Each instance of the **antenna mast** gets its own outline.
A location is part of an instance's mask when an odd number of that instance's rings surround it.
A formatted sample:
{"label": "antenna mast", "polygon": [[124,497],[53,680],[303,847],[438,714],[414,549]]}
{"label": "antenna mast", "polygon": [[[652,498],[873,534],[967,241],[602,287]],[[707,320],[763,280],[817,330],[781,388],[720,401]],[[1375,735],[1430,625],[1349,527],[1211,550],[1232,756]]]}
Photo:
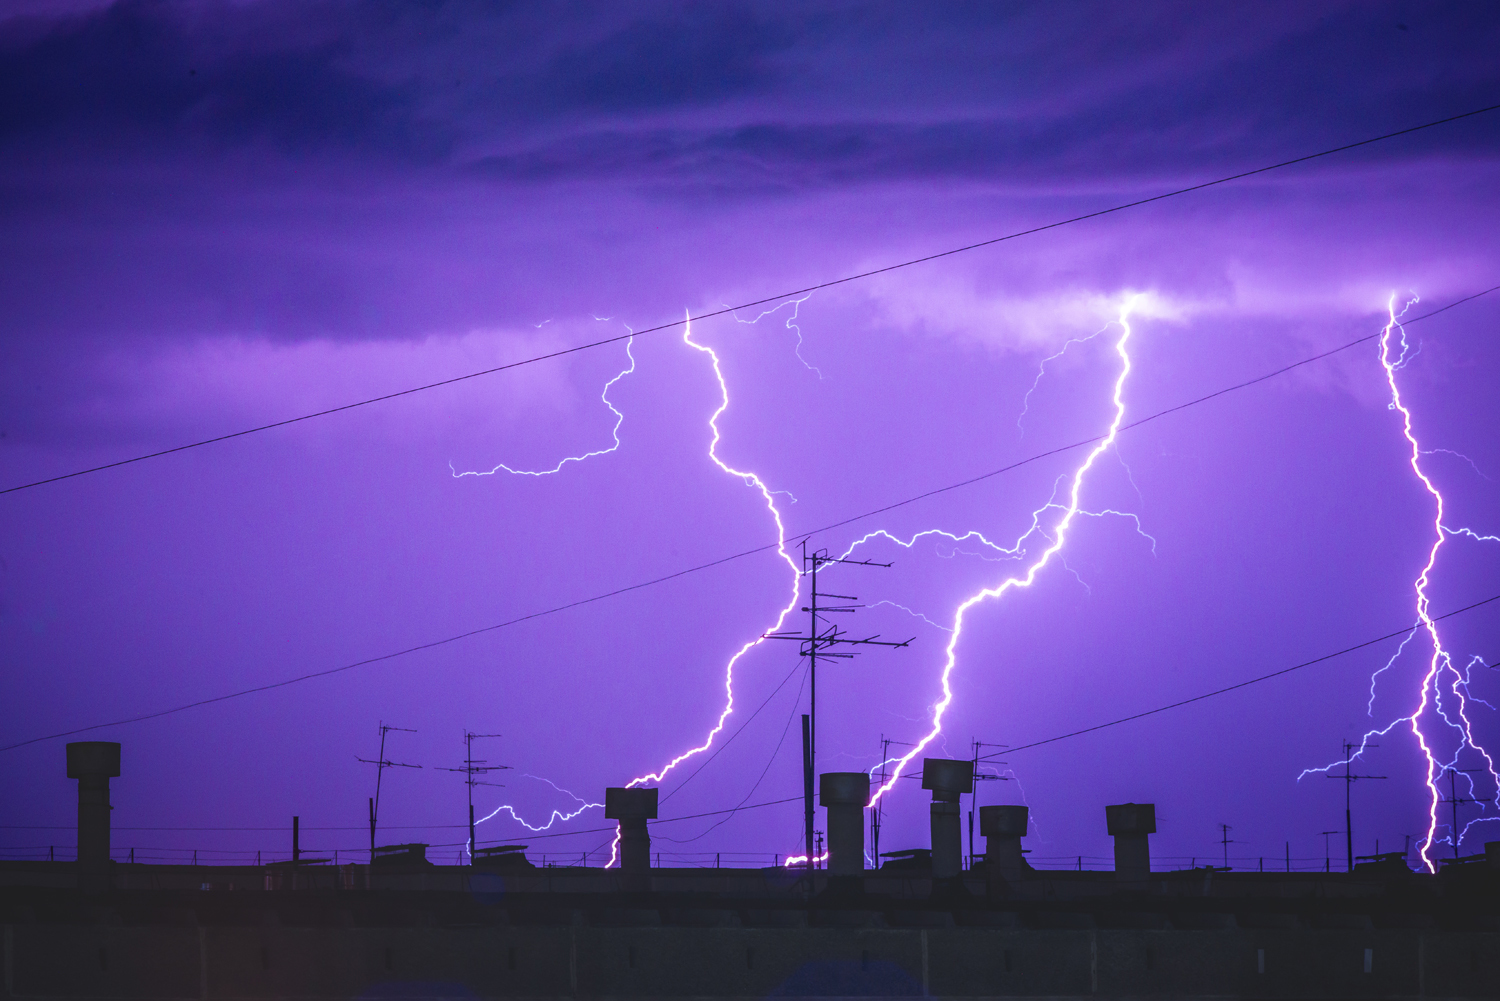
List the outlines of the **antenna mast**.
{"label": "antenna mast", "polygon": [[[979,781],[1009,781],[1009,776],[979,772],[980,763],[1006,764],[1006,762],[992,760],[1009,745],[982,742],[972,738],[972,772],[975,784],[971,793],[971,807],[967,816],[969,849],[969,867],[973,868],[975,856],[974,836],[975,832],[975,818],[979,810],[977,795]],[[992,748],[997,749],[989,754],[983,753],[984,748]]]}
{"label": "antenna mast", "polygon": [[809,712],[804,728],[803,776],[804,784],[805,838],[808,870],[815,867],[813,787],[816,771],[816,672],[818,657],[850,659],[855,653],[835,652],[834,646],[871,645],[899,648],[909,645],[916,637],[901,642],[881,641],[877,634],[863,639],[850,639],[843,630],[825,620],[824,615],[834,613],[853,614],[859,605],[819,605],[820,598],[857,602],[857,597],[818,592],[817,580],[818,568],[836,564],[889,568],[892,564],[830,557],[826,549],[808,553],[806,539],[802,543],[803,575],[810,577],[809,604],[800,609],[810,615],[807,634],[788,632],[767,633],[762,637],[799,641],[801,655],[809,660]]}
{"label": "antenna mast", "polygon": [[1229,870],[1228,844],[1236,843],[1235,839],[1229,838],[1229,833],[1233,828],[1229,825],[1221,822],[1218,826],[1221,828],[1221,844],[1223,847],[1223,854],[1224,870]]}
{"label": "antenna mast", "polygon": [[1482,769],[1461,769],[1451,766],[1446,766],[1442,771],[1448,775],[1450,782],[1450,796],[1446,799],[1440,801],[1451,804],[1452,814],[1452,823],[1451,827],[1453,854],[1455,860],[1459,859],[1459,847],[1460,835],[1458,825],[1458,811],[1460,804],[1471,804],[1481,802],[1473,798],[1460,796],[1456,790],[1456,774],[1471,774],[1483,771]]}
{"label": "antenna mast", "polygon": [[502,784],[484,781],[476,777],[496,771],[509,769],[511,766],[488,764],[486,759],[474,759],[472,755],[472,744],[475,739],[498,738],[501,734],[478,734],[465,730],[463,736],[465,747],[465,759],[462,767],[441,769],[456,772],[460,772],[466,775],[469,838],[468,847],[471,863],[476,845],[476,828],[473,794],[475,785],[486,785],[503,788]]}
{"label": "antenna mast", "polygon": [[394,762],[386,759],[384,750],[386,737],[389,731],[416,732],[417,730],[386,725],[383,721],[379,723],[380,737],[379,753],[376,760],[357,758],[357,760],[366,763],[377,764],[377,779],[375,795],[368,800],[371,862],[374,861],[376,845],[376,833],[378,810],[383,771],[389,767],[423,768],[421,765]]}
{"label": "antenna mast", "polygon": [[1345,757],[1345,771],[1343,775],[1329,774],[1325,777],[1339,779],[1345,782],[1346,800],[1346,824],[1345,831],[1346,837],[1347,871],[1352,872],[1354,867],[1354,856],[1352,842],[1351,788],[1355,781],[1363,779],[1385,779],[1385,776],[1362,775],[1352,775],[1351,768],[1354,749],[1358,746],[1361,754],[1365,748],[1380,746],[1372,744],[1355,745],[1345,740],[1343,746]]}

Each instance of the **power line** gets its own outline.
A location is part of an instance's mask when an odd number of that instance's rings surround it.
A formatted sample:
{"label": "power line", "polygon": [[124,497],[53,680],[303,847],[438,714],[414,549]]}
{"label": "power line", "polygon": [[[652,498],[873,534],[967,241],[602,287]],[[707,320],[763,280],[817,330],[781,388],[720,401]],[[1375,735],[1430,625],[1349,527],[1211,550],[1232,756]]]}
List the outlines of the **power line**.
{"label": "power line", "polygon": [[[1097,731],[1191,704],[1282,676],[1409,633],[1422,623],[1410,626],[1283,669],[1223,688],[1105,723],[1008,749],[1006,753],[1035,748]],[[285,831],[284,827],[114,827],[118,831],[248,832]],[[653,821],[658,824],[714,816],[798,801],[801,795],[784,799]],[[1453,617],[1500,600],[1499,594],[1431,618],[1434,622]],[[613,832],[614,828],[593,828],[546,834],[529,834],[530,839],[552,838],[582,834]],[[0,825],[0,830],[73,830],[74,826],[56,825]],[[386,830],[433,830],[468,827],[464,825],[430,825],[389,826]],[[311,831],[354,831],[364,827],[307,827]],[[451,847],[460,843],[431,847]]]}
{"label": "power line", "polygon": [[[804,660],[799,658],[791,670],[753,713],[705,760],[660,801],[664,802],[672,797],[722,753],[735,738],[742,733],[797,672],[801,667]],[[800,687],[798,695],[800,700]]]}
{"label": "power line", "polygon": [[[723,809],[685,816],[652,820],[653,824],[669,823],[782,804],[802,800],[800,795],[785,799]],[[172,831],[284,831],[285,828],[244,827],[178,828],[115,827],[111,830]],[[535,839],[615,831],[614,827],[585,829],[549,834],[527,834],[528,839]],[[409,829],[430,829],[467,828],[468,824],[450,825],[426,825],[403,827],[387,827],[386,830]],[[74,827],[47,827],[12,825],[0,825],[0,829],[73,830]],[[306,828],[306,830],[341,831],[364,830],[364,827],[330,827]],[[431,845],[427,847],[455,847],[468,842],[458,842],[453,844]],[[355,852],[363,849],[348,849]]]}
{"label": "power line", "polygon": [[[286,832],[287,827],[126,827],[111,825],[112,831],[189,832]],[[468,825],[444,824],[424,825],[386,825],[383,830],[425,830],[455,828],[466,828]],[[0,830],[77,830],[75,825],[0,825]],[[342,831],[367,830],[366,826],[328,826],[322,827],[300,826],[301,831]]]}
{"label": "power line", "polygon": [[[1097,731],[1194,703],[1282,676],[1410,633],[1424,623],[1419,622],[1410,626],[1283,669],[1216,690],[1112,721],[1031,743],[1008,748],[1006,754],[1034,748]],[[114,830],[160,831],[283,831],[283,827],[115,827]],[[663,823],[713,816],[797,801],[803,797],[795,796],[784,799],[653,821]],[[1500,600],[1498,594],[1442,614],[1428,617],[1434,622],[1456,616]],[[61,825],[0,825],[0,830],[71,830],[75,828]],[[596,828],[548,834],[528,835],[533,838],[559,837],[579,834],[609,832],[615,828]],[[388,830],[407,829],[413,830],[463,828],[469,825],[416,825],[387,827]],[[314,827],[306,830],[331,831],[364,830],[360,827]]]}
{"label": "power line", "polygon": [[943,251],[716,310],[613,337],[597,340],[522,360],[237,431],[3,489],[2,495],[86,475],[286,426],[545,361],[678,327],[691,321],[707,319],[845,284],[1066,226],[1229,183],[1500,109],[1497,104],[1193,185]]}
{"label": "power line", "polygon": [[[801,686],[799,686],[797,697],[793,702],[781,735],[776,746],[767,759],[766,764],[756,781],[741,801],[741,805],[753,795],[769,772],[784,744],[786,735],[800,705]],[[683,844],[698,840],[728,821],[740,807],[737,806],[722,819],[691,838],[683,839],[662,838],[677,844]]]}
{"label": "power line", "polygon": [[[1036,742],[1008,749],[1007,753],[1033,748],[1104,729],[1204,700],[1294,672],[1391,639],[1408,635],[1425,623],[1419,622],[1413,625],[1274,672],[1223,688],[1118,719]],[[1441,615],[1429,616],[1430,621],[1439,621],[1500,600],[1499,594]]]}
{"label": "power line", "polygon": [[[110,727],[148,720],[256,693],[268,691],[425,651],[639,590],[777,548],[778,543],[768,543],[672,573],[451,636],[331,668],[108,723],[95,724],[0,746],[0,753],[39,742]],[[1105,436],[1098,435],[1041,452],[971,478],[933,489],[793,536],[811,537],[951,491],[973,485],[1044,459],[1095,443]],[[1157,412],[1119,427],[1121,433],[1236,391],[1241,390],[1379,338],[1380,332],[1357,338],[1335,348],[1321,352],[1266,373]],[[1500,289],[1500,284],[1464,297],[1429,312],[1403,321],[1404,326],[1419,322]]]}

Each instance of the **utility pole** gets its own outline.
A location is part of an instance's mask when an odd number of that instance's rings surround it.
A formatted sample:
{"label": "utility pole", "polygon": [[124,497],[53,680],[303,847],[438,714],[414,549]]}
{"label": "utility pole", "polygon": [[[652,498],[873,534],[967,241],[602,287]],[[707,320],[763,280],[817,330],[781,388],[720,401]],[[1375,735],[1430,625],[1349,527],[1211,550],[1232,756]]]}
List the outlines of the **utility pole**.
{"label": "utility pole", "polygon": [[1228,844],[1236,842],[1228,836],[1233,827],[1229,825],[1222,823],[1218,825],[1221,829],[1221,843],[1223,847],[1223,863],[1226,870],[1230,868],[1228,862]]}
{"label": "utility pole", "polygon": [[[971,796],[971,802],[967,817],[969,852],[969,868],[973,868],[975,856],[975,818],[979,810],[977,799],[978,781],[1009,781],[1008,777],[995,774],[981,773],[979,767],[981,763],[1006,764],[992,760],[1008,745],[982,742],[972,738],[972,772],[975,783]],[[982,753],[984,748],[996,748],[994,752],[987,754]]]}
{"label": "utility pole", "polygon": [[471,863],[476,846],[475,815],[473,800],[474,787],[481,784],[503,788],[502,784],[483,781],[476,777],[496,771],[508,769],[512,766],[498,765],[489,765],[485,759],[474,759],[472,755],[472,744],[475,739],[498,738],[500,734],[477,734],[465,730],[463,736],[465,747],[464,766],[457,768],[443,768],[442,770],[465,773],[466,779],[468,806],[468,826],[469,834],[468,847]]}
{"label": "utility pole", "polygon": [[813,800],[812,753],[810,714],[802,714],[801,721],[802,731],[804,802],[805,839],[807,859],[807,867],[810,871],[814,866],[813,839],[814,798]]}
{"label": "utility pole", "polygon": [[916,637],[901,642],[881,641],[877,634],[863,639],[848,638],[845,632],[823,618],[830,613],[853,614],[858,605],[819,605],[819,598],[856,602],[857,597],[818,592],[817,571],[822,567],[837,564],[889,568],[893,564],[843,559],[829,556],[826,549],[808,553],[806,539],[802,543],[802,575],[810,578],[809,603],[800,610],[810,614],[808,633],[781,632],[764,634],[763,638],[795,640],[801,644],[800,653],[809,660],[809,707],[804,730],[804,790],[807,867],[810,871],[815,865],[813,802],[812,786],[816,772],[816,671],[818,658],[851,659],[854,653],[836,652],[833,648],[841,646],[870,645],[898,648],[908,646]]}
{"label": "utility pole", "polygon": [[1325,839],[1325,872],[1331,871],[1331,851],[1329,837],[1334,834],[1343,833],[1342,831],[1331,831],[1319,832]]}
{"label": "utility pole", "polygon": [[418,732],[413,729],[397,727],[384,724],[382,720],[379,724],[380,736],[380,745],[377,760],[365,759],[357,757],[358,762],[377,764],[377,783],[374,797],[369,799],[370,862],[374,861],[376,845],[376,830],[381,783],[384,770],[389,767],[423,768],[423,766],[390,761],[386,759],[384,750],[387,733],[394,730],[404,732]]}
{"label": "utility pole", "polygon": [[1451,828],[1452,836],[1453,856],[1455,860],[1459,858],[1459,848],[1460,834],[1458,826],[1458,811],[1460,804],[1471,804],[1481,802],[1473,798],[1459,796],[1456,790],[1456,774],[1471,774],[1483,771],[1479,769],[1461,769],[1451,766],[1446,766],[1442,772],[1448,776],[1450,783],[1450,796],[1446,799],[1439,801],[1451,804],[1452,814],[1452,824]]}
{"label": "utility pole", "polygon": [[1379,746],[1370,744],[1355,745],[1347,741],[1343,741],[1345,771],[1343,775],[1327,774],[1326,777],[1345,781],[1346,801],[1346,824],[1344,832],[1346,836],[1347,871],[1352,872],[1354,867],[1354,856],[1352,842],[1351,788],[1355,781],[1363,779],[1386,779],[1386,776],[1354,775],[1351,770],[1354,749],[1358,746],[1362,754],[1364,749]]}

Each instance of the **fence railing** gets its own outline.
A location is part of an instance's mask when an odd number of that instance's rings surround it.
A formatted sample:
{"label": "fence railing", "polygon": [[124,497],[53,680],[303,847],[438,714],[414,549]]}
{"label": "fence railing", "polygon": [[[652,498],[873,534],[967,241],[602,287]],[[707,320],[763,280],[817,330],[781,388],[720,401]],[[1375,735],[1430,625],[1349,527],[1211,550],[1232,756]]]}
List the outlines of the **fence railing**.
{"label": "fence railing", "polygon": [[[115,862],[163,865],[258,866],[292,861],[290,850],[251,850],[201,849],[138,846],[113,848],[110,855]],[[756,852],[662,852],[652,852],[653,866],[673,868],[734,868],[759,869],[786,866],[787,854]],[[1344,872],[1344,861],[1330,856],[1289,857],[1283,856],[1229,856],[1228,869],[1235,872]],[[1027,854],[1027,862],[1038,871],[1105,871],[1114,869],[1112,856],[1069,855],[1043,856]],[[604,867],[612,858],[609,850],[526,853],[527,860],[540,867]],[[76,862],[75,846],[0,846],[0,860]],[[1158,872],[1226,867],[1223,854],[1194,856],[1152,856],[1152,870]],[[303,860],[319,859],[335,865],[369,862],[369,849],[323,849],[307,848],[300,853]],[[438,865],[466,865],[470,861],[463,846],[429,846],[426,859]],[[1407,856],[1408,867],[1421,868],[1419,857]],[[966,869],[977,859],[966,859]]]}
{"label": "fence railing", "polygon": [[[256,866],[293,861],[293,853],[286,850],[236,850],[136,846],[111,848],[111,857],[115,862],[163,865],[205,865]],[[789,858],[786,854],[755,852],[652,852],[652,865],[659,867],[733,868],[763,868],[780,866]],[[612,859],[611,850],[525,853],[527,860],[540,867],[602,867]],[[0,847],[0,860],[76,862],[75,845]],[[340,849],[322,850],[310,847],[301,850],[300,857],[303,861],[323,860],[330,864],[369,863],[370,849]],[[427,846],[426,860],[439,865],[468,865],[470,860],[463,846]]]}

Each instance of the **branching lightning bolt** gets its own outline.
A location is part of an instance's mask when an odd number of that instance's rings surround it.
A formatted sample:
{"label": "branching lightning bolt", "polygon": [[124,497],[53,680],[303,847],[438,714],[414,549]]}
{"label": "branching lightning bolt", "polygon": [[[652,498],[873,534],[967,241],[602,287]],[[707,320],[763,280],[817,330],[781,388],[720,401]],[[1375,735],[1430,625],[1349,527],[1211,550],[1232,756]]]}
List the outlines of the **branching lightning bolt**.
{"label": "branching lightning bolt", "polygon": [[1085,337],[1077,338],[1069,338],[1057,352],[1043,359],[1040,364],[1036,375],[1031,386],[1023,397],[1023,405],[1017,420],[1017,427],[1024,433],[1024,420],[1028,413],[1030,400],[1039,386],[1044,376],[1047,363],[1062,358],[1070,347],[1076,344],[1080,345],[1095,339],[1109,329],[1108,325]]}
{"label": "branching lightning bolt", "polygon": [[[1106,435],[1100,439],[1072,475],[1066,504],[1059,504],[1054,498],[1033,513],[1032,524],[1014,547],[1006,547],[984,540],[993,550],[1006,554],[1020,554],[1025,540],[1033,533],[1039,534],[1050,543],[1029,565],[1024,574],[1010,576],[994,586],[983,588],[961,603],[954,613],[951,635],[945,650],[945,661],[941,674],[942,696],[933,707],[930,729],[906,754],[895,760],[892,775],[872,793],[868,806],[872,806],[894,786],[908,764],[942,733],[943,718],[954,698],[952,679],[967,613],[983,601],[1000,597],[1013,588],[1030,587],[1041,572],[1062,549],[1073,521],[1079,514],[1089,514],[1081,507],[1081,492],[1086,475],[1101,456],[1114,446],[1125,412],[1123,390],[1132,368],[1128,347],[1131,334],[1130,316],[1141,296],[1133,295],[1125,299],[1117,319],[1120,333],[1113,346],[1121,364],[1112,395],[1114,415]],[[1045,513],[1054,510],[1062,512],[1045,529],[1041,523]],[[868,535],[854,546],[880,534],[906,546],[887,533],[876,532]],[[949,533],[923,532],[913,537],[912,542],[925,535],[938,534],[957,540]]]}
{"label": "branching lightning bolt", "polygon": [[[616,408],[609,398],[609,392],[619,381],[635,372],[636,362],[633,353],[633,329],[625,344],[628,365],[606,383],[601,393],[601,400],[616,418],[611,432],[613,444],[608,447],[587,452],[581,455],[564,457],[553,468],[542,470],[529,470],[517,469],[503,463],[498,464],[489,470],[475,470],[459,472],[450,464],[450,470],[455,478],[474,476],[491,476],[503,471],[514,475],[540,477],[559,473],[568,463],[577,463],[616,451],[621,446],[620,431],[625,415]],[[608,318],[595,317],[596,321]]]}
{"label": "branching lightning bolt", "polygon": [[944,632],[952,632],[949,628],[931,619],[922,613],[893,601],[889,600],[881,600],[863,606],[869,608],[873,608],[888,605],[903,611]]}
{"label": "branching lightning bolt", "polygon": [[[1012,547],[1006,547],[989,539],[981,532],[974,530],[959,535],[940,529],[923,530],[904,540],[883,529],[870,532],[850,545],[840,558],[847,558],[860,546],[877,538],[883,538],[904,548],[912,549],[918,540],[933,536],[949,540],[953,545],[947,553],[937,549],[935,555],[950,560],[960,555],[973,556],[992,562],[1023,559],[1026,551],[1024,543],[1033,533],[1051,538],[1047,530],[1041,527],[1041,517],[1049,510],[1067,511],[1066,505],[1050,501],[1033,512],[1031,524]],[[1082,516],[1101,518],[1108,516],[1116,516],[1132,521],[1137,533],[1151,543],[1153,556],[1156,552],[1157,540],[1143,529],[1139,516],[1133,513],[1109,509],[1094,511],[1079,509],[1072,513]],[[959,544],[972,539],[995,555],[987,555],[983,552],[972,552],[959,548]]]}
{"label": "branching lightning bolt", "polygon": [[[707,421],[712,435],[708,451],[709,459],[722,470],[759,491],[776,526],[778,554],[792,574],[791,595],[767,633],[779,630],[790,612],[797,606],[800,583],[799,567],[786,550],[786,530],[775,496],[786,491],[772,491],[755,473],[734,468],[719,458],[717,451],[722,436],[717,421],[729,408],[729,395],[719,356],[712,348],[694,341],[690,320],[684,326],[683,342],[693,349],[708,356],[720,390],[720,403]],[[609,447],[562,459],[553,468],[542,470],[521,470],[502,463],[487,471],[452,472],[455,477],[492,475],[502,471],[516,475],[543,476],[556,474],[570,463],[577,463],[615,451],[620,445],[620,429],[625,416],[609,400],[609,393],[616,383],[635,371],[632,334],[625,342],[629,365],[608,381],[601,392],[601,400],[616,418],[612,432],[613,444]],[[741,658],[764,641],[763,635],[743,645],[729,660],[725,669],[725,705],[703,742],[677,755],[659,770],[638,777],[627,783],[627,788],[660,781],[681,763],[711,747],[734,710],[734,670]],[[584,810],[603,804],[587,803],[569,792],[581,805],[573,812],[554,810],[546,825],[539,828],[527,822],[509,806],[499,807],[484,819],[505,811],[532,831],[544,830],[559,820],[570,820]],[[790,301],[794,311],[785,324],[798,335],[798,356],[809,369],[818,372],[801,357],[802,334],[795,322],[797,311],[805,298]],[[617,829],[611,848],[610,867],[618,860],[619,834]],[[752,324],[775,310],[768,310],[752,321],[739,321]]]}
{"label": "branching lightning bolt", "polygon": [[1421,454],[1425,455],[1442,454],[1446,454],[1454,456],[1463,460],[1470,466],[1477,475],[1486,480],[1491,480],[1491,477],[1487,476],[1470,457],[1460,452],[1451,449],[1443,448],[1424,449]]}
{"label": "branching lightning bolt", "polygon": [[[1444,497],[1422,466],[1422,456],[1438,450],[1423,450],[1415,434],[1413,417],[1401,394],[1397,374],[1415,356],[1399,318],[1418,300],[1414,297],[1397,313],[1395,294],[1388,300],[1388,322],[1379,341],[1380,358],[1390,395],[1388,409],[1401,414],[1403,434],[1409,446],[1409,466],[1434,503],[1433,534],[1427,558],[1413,585],[1418,625],[1402,642],[1393,656],[1371,678],[1371,702],[1373,706],[1375,679],[1395,664],[1412,640],[1424,634],[1431,651],[1422,679],[1416,709],[1382,728],[1364,733],[1358,749],[1346,759],[1300,773],[1299,780],[1307,774],[1324,773],[1360,758],[1373,737],[1385,735],[1404,723],[1410,730],[1425,760],[1428,797],[1428,828],[1418,854],[1429,871],[1437,869],[1430,853],[1437,840],[1438,813],[1442,798],[1438,782],[1450,768],[1457,768],[1459,757],[1468,748],[1481,757],[1498,793],[1484,805],[1500,805],[1500,778],[1492,755],[1476,741],[1468,711],[1470,670],[1478,658],[1472,659],[1461,672],[1444,646],[1436,622],[1430,617],[1428,588],[1444,542],[1451,537],[1467,537],[1481,542],[1500,541],[1499,537],[1445,524],[1446,506]],[[1439,760],[1436,735],[1423,729],[1423,720],[1430,708],[1458,738],[1458,745],[1446,761]],[[1492,816],[1474,819],[1461,830],[1452,830],[1446,839],[1456,850],[1472,824],[1500,819]],[[1464,772],[1471,798],[1476,798],[1473,778]],[[1444,706],[1444,689],[1457,701],[1450,709]]]}
{"label": "branching lightning bolt", "polygon": [[786,531],[782,515],[775,502],[775,493],[754,473],[733,468],[722,460],[716,452],[722,436],[717,422],[729,407],[729,396],[719,357],[714,349],[693,341],[691,323],[685,321],[683,342],[709,357],[720,390],[721,402],[708,421],[712,435],[708,453],[710,460],[726,473],[737,478],[760,493],[777,529],[777,554],[787,566],[791,575],[791,595],[771,626],[760,635],[744,644],[728,661],[725,670],[725,704],[715,724],[702,743],[687,750],[673,758],[657,772],[651,772],[631,780],[626,787],[633,787],[649,783],[660,783],[667,774],[688,758],[708,750],[734,710],[733,684],[735,667],[741,658],[765,641],[765,634],[780,630],[786,618],[797,606],[800,588],[800,567],[786,549]]}
{"label": "branching lightning bolt", "polygon": [[803,296],[802,298],[789,300],[761,313],[753,320],[743,320],[739,318],[738,314],[731,311],[737,322],[744,324],[755,324],[767,316],[790,304],[792,308],[791,314],[785,322],[785,327],[795,332],[797,338],[795,352],[798,359],[807,369],[815,373],[819,379],[823,379],[823,375],[820,369],[806,361],[801,352],[804,343],[803,334],[800,326],[797,322],[801,304],[811,296]]}
{"label": "branching lightning bolt", "polygon": [[[1097,444],[1073,475],[1067,503],[1056,500],[1065,476],[1054,483],[1053,497],[1033,513],[1031,525],[1014,546],[1000,545],[975,530],[961,535],[935,529],[919,533],[904,541],[882,529],[868,534],[851,545],[849,551],[879,536],[909,549],[920,539],[931,537],[945,539],[953,545],[948,556],[975,555],[988,560],[1021,560],[1027,556],[1026,541],[1034,534],[1048,541],[1048,547],[1033,561],[1024,575],[1013,576],[974,595],[956,609],[952,627],[937,626],[951,633],[942,674],[943,699],[933,708],[932,729],[906,756],[888,762],[896,766],[889,780],[873,794],[871,804],[892,787],[905,766],[941,732],[942,717],[953,697],[950,678],[957,661],[957,648],[966,611],[987,597],[998,597],[1013,587],[1028,587],[1065,543],[1067,530],[1077,516],[1131,518],[1138,532],[1156,547],[1156,540],[1143,531],[1137,515],[1110,509],[1095,511],[1084,509],[1079,501],[1084,477],[1100,456],[1113,446],[1125,411],[1121,395],[1131,367],[1126,349],[1131,332],[1129,318],[1136,296],[1123,304],[1118,321],[1121,333],[1114,347],[1122,365],[1112,393],[1115,412],[1108,435]],[[764,636],[781,629],[787,617],[797,606],[800,595],[800,569],[786,549],[786,527],[773,492],[756,473],[732,467],[717,454],[722,435],[718,422],[731,403],[720,358],[712,348],[694,340],[690,322],[685,325],[683,343],[708,356],[720,393],[720,403],[707,420],[711,433],[708,458],[723,471],[759,491],[777,530],[777,552],[792,576],[790,597],[768,629],[739,648],[725,665],[725,702],[719,716],[702,742],[677,755],[658,770],[631,779],[627,788],[659,782],[685,761],[710,749],[734,711],[734,674],[740,660],[764,641]],[[608,382],[600,396],[616,418],[613,447],[566,458],[551,469],[536,471],[517,470],[503,464],[487,471],[454,475],[489,475],[502,470],[520,475],[551,475],[567,465],[613,451],[619,446],[618,432],[624,417],[607,398],[614,384],[634,371],[635,361],[626,344],[630,365]],[[571,818],[594,804],[579,803],[579,808],[571,813],[555,810],[545,826]],[[527,823],[506,805],[491,813],[508,812],[531,830],[546,829]],[[618,860],[619,831],[611,846],[610,866]],[[806,863],[805,857],[793,857],[788,864]],[[976,545],[977,553],[959,547],[964,544]],[[1055,519],[1045,518],[1050,513],[1058,513]]]}
{"label": "branching lightning bolt", "polygon": [[528,774],[522,777],[547,783],[556,790],[572,798],[579,804],[578,808],[570,812],[554,808],[547,822],[541,825],[533,825],[524,818],[510,805],[502,805],[497,807],[487,815],[477,820],[476,824],[483,823],[493,818],[502,812],[506,812],[515,820],[532,832],[548,831],[556,822],[572,820],[588,808],[602,808],[604,804],[595,802],[589,802],[544,777]]}
{"label": "branching lightning bolt", "polygon": [[[726,473],[737,478],[760,493],[776,527],[778,556],[787,566],[791,575],[791,595],[772,625],[760,635],[746,643],[730,657],[726,665],[724,679],[725,701],[717,720],[702,742],[675,756],[659,770],[636,777],[626,784],[627,788],[661,782],[665,776],[686,760],[709,749],[734,711],[734,676],[736,665],[745,655],[765,641],[766,634],[780,630],[788,615],[797,607],[800,590],[800,567],[786,549],[786,530],[782,515],[775,502],[776,491],[771,490],[755,473],[734,468],[722,460],[716,452],[722,436],[717,422],[730,406],[729,395],[719,356],[712,348],[693,341],[690,319],[685,322],[683,341],[690,347],[708,356],[720,390],[720,404],[708,420],[711,438],[708,454],[711,461]],[[611,849],[610,867],[617,860],[620,835],[617,829]]]}

